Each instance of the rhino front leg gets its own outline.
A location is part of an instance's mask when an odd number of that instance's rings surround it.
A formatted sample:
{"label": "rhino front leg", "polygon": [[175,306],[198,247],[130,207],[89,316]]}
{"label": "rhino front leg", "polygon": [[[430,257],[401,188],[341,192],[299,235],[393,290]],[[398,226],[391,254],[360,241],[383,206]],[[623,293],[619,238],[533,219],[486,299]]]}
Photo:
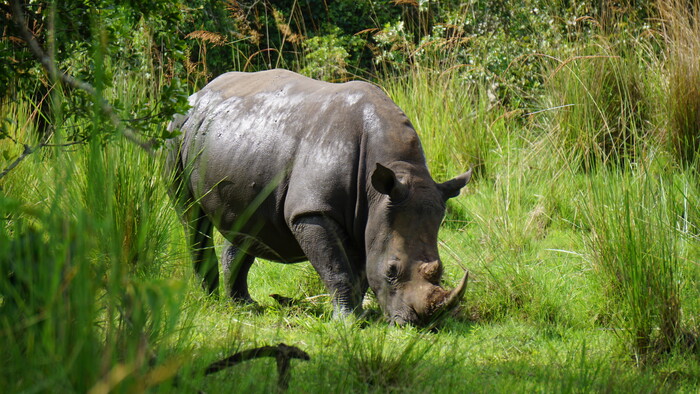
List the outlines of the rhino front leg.
{"label": "rhino front leg", "polygon": [[247,278],[249,270],[255,260],[254,256],[249,255],[226,240],[222,255],[222,267],[224,278],[224,284],[227,296],[234,301],[238,301],[246,303],[255,303],[248,292]]}
{"label": "rhino front leg", "polygon": [[364,262],[360,260],[360,255],[354,246],[350,244],[349,238],[345,232],[334,220],[321,216],[305,216],[298,219],[294,224],[292,230],[304,253],[320,276],[329,291],[333,296],[334,318],[343,317],[354,313],[361,313],[361,303],[368,286],[364,269]]}

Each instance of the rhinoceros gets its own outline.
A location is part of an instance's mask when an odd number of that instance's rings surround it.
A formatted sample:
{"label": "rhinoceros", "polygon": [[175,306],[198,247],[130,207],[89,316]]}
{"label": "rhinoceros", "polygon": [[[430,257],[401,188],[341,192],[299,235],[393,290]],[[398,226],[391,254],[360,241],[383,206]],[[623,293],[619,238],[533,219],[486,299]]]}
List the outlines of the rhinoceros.
{"label": "rhinoceros", "polygon": [[425,324],[442,311],[456,304],[463,295],[468,272],[455,289],[448,291],[440,285],[443,268],[438,252],[438,230],[445,213],[447,199],[457,196],[471,178],[471,170],[441,184],[431,178],[419,138],[407,116],[380,88],[365,82],[330,83],[314,80],[286,70],[271,70],[253,73],[232,72],[221,75],[189,98],[191,109],[171,122],[169,129],[182,131],[179,137],[172,141],[167,166],[174,182],[171,191],[182,216],[196,271],[206,292],[217,293],[219,278],[217,259],[212,246],[212,232],[215,227],[227,241],[221,257],[225,293],[234,300],[251,302],[246,277],[256,257],[286,264],[309,260],[331,294],[335,317],[359,312],[366,291],[370,286],[387,319],[398,324]]}

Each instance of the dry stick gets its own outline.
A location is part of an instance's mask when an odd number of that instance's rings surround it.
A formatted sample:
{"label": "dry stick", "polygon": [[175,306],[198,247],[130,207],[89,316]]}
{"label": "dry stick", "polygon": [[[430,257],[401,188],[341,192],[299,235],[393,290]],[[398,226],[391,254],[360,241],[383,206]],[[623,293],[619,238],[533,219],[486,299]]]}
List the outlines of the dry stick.
{"label": "dry stick", "polygon": [[[123,122],[121,121],[108,101],[100,97],[96,88],[89,83],[79,80],[68,74],[58,69],[51,59],[43,50],[32,33],[28,30],[21,6],[17,0],[12,0],[13,16],[13,20],[19,29],[23,39],[28,45],[30,50],[39,61],[52,79],[57,80],[64,84],[76,89],[83,90],[98,100],[101,110],[109,119],[114,126],[130,141],[136,144],[150,153],[155,142],[152,140],[144,140],[138,136],[137,132],[125,126]],[[40,148],[39,144],[36,148]]]}
{"label": "dry stick", "polygon": [[288,387],[290,376],[290,360],[294,359],[309,360],[310,358],[307,353],[296,347],[281,343],[276,346],[264,346],[259,348],[242,351],[231,356],[209,365],[205,371],[206,376],[245,361],[257,358],[268,357],[275,357],[277,363],[278,377],[278,381],[277,386],[280,391],[285,391]]}

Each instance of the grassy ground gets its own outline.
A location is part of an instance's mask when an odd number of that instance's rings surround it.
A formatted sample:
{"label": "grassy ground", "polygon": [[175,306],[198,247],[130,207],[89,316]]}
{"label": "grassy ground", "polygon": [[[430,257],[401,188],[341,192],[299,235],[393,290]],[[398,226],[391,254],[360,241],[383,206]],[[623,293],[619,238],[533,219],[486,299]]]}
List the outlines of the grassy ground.
{"label": "grassy ground", "polygon": [[[669,40],[667,57],[651,56],[634,41],[624,48],[602,40],[552,65],[539,102],[529,112],[492,102],[486,86],[468,84],[459,75],[416,65],[406,77],[383,79],[380,84],[406,112],[420,134],[435,179],[444,180],[474,166],[476,176],[460,197],[452,200],[439,237],[447,287],[454,286],[465,268],[472,272],[462,307],[433,330],[387,326],[370,294],[367,300],[368,317],[355,321],[332,321],[329,298],[309,263],[285,266],[259,260],[251,270],[250,291],[261,307],[253,308],[206,297],[195,283],[177,217],[169,204],[161,176],[162,152],[151,156],[124,141],[94,142],[70,149],[45,149],[27,159],[0,182],[0,349],[0,386],[12,392],[206,391],[274,391],[277,375],[273,359],[254,360],[207,377],[201,372],[208,364],[241,350],[283,342],[309,352],[310,361],[292,361],[291,392],[517,392],[664,391],[697,392],[700,388],[700,287],[700,180],[697,150],[686,149],[698,135],[692,119],[700,100],[689,81],[698,76],[686,62],[700,52],[700,47]],[[31,141],[33,106],[27,100],[3,104],[4,129],[18,141]],[[136,107],[149,100],[141,90],[117,83],[106,95]],[[59,114],[59,132],[81,127],[69,114]],[[3,139],[0,150],[17,155],[23,146]],[[280,306],[269,294],[279,294],[297,299],[291,306]],[[700,37],[696,28],[678,35]]]}

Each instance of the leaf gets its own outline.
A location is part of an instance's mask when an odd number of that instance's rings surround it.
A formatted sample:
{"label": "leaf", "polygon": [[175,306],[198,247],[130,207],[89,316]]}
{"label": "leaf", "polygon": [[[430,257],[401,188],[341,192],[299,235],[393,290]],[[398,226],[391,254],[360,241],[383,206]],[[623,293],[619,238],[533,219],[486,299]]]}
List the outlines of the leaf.
{"label": "leaf", "polygon": [[172,139],[180,135],[181,134],[181,130],[177,129],[170,131],[166,129],[162,130],[161,138],[164,140]]}

